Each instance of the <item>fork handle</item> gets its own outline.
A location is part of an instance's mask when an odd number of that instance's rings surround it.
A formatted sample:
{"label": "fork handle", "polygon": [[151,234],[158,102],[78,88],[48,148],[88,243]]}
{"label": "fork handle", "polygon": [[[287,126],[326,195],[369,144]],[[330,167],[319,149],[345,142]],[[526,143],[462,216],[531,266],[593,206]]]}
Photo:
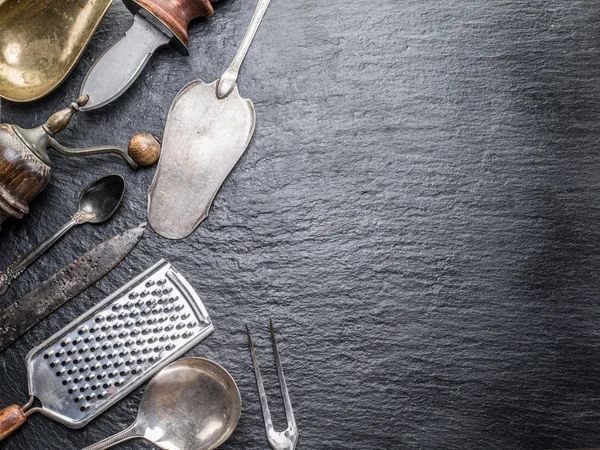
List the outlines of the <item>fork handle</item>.
{"label": "fork handle", "polygon": [[0,441],[4,440],[7,437],[23,425],[27,420],[27,419],[20,406],[16,404],[9,406],[0,411]]}

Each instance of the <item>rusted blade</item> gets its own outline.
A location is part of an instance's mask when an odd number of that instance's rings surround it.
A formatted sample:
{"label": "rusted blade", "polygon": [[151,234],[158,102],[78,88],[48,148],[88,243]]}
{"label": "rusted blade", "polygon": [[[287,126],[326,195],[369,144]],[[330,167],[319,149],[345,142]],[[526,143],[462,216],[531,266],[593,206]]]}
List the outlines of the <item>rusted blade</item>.
{"label": "rusted blade", "polygon": [[0,352],[40,321],[68,301],[103,277],[128,255],[140,240],[147,224],[143,223],[103,242],[84,254],[72,263],[66,266],[25,296],[4,310],[0,312]]}

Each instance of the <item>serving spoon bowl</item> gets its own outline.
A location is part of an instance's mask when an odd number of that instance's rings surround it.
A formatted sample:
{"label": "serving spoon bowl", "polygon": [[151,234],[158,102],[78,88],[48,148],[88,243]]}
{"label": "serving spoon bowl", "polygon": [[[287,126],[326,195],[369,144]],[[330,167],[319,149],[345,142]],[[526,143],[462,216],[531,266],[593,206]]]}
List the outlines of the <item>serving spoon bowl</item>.
{"label": "serving spoon bowl", "polygon": [[201,358],[186,358],[175,361],[163,369],[151,379],[143,395],[136,420],[130,427],[115,435],[82,450],[102,450],[132,438],[142,438],[165,450],[212,450],[226,441],[236,428],[241,414],[241,397],[235,381],[226,370],[214,362]]}

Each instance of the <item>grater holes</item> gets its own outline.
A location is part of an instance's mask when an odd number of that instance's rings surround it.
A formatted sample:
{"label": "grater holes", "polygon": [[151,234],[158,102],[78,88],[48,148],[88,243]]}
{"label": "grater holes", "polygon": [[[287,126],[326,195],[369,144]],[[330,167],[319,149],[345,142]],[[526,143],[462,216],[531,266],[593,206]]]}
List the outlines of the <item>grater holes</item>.
{"label": "grater holes", "polygon": [[145,284],[146,288],[149,288],[155,285],[155,284],[154,280],[148,280]]}
{"label": "grater holes", "polygon": [[136,292],[133,292],[129,294],[128,298],[132,300],[137,298],[140,295]]}

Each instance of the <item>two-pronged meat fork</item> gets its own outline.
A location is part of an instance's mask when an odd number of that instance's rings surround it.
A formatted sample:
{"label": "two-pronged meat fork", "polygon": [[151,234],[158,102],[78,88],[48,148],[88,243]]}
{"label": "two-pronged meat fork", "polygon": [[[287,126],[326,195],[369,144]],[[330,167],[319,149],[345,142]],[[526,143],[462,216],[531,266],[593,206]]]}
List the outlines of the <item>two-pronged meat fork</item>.
{"label": "two-pronged meat fork", "polygon": [[265,391],[261,374],[250,332],[248,326],[247,328],[250,350],[254,368],[265,425],[267,437],[271,447],[275,450],[295,450],[299,435],[286,383],[275,338],[275,334],[272,321],[270,319],[270,330],[275,362],[277,370],[282,394],[288,426],[286,430],[282,432],[278,432],[274,431],[273,425]]}

